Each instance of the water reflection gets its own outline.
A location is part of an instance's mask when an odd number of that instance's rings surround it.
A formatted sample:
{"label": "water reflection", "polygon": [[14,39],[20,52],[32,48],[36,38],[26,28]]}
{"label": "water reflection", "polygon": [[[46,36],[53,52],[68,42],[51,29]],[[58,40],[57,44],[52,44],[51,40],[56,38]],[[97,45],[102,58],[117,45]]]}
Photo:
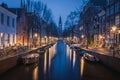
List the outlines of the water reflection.
{"label": "water reflection", "polygon": [[82,57],[80,60],[81,66],[80,67],[80,71],[81,77],[83,77],[84,69],[84,59]]}
{"label": "water reflection", "polygon": [[[77,56],[74,50],[71,50],[69,46],[67,46],[62,42],[58,42],[58,43],[49,49],[47,50],[46,51],[43,56],[40,56],[39,71],[39,79],[45,80],[49,79],[50,80],[72,80],[70,79],[75,80],[79,80],[80,78],[81,77],[77,75],[80,75],[79,68],[79,56]],[[44,65],[43,67],[42,65],[42,61]],[[43,72],[41,71],[44,70]]]}
{"label": "water reflection", "polygon": [[44,54],[44,74],[46,74],[47,62],[47,50]]}
{"label": "water reflection", "polygon": [[33,71],[33,80],[38,80],[38,67],[36,67]]}
{"label": "water reflection", "polygon": [[94,64],[88,63],[82,58],[81,58],[79,54],[75,53],[75,51],[71,49],[70,48],[70,47],[66,45],[66,44],[62,42],[58,42],[57,44],[46,50],[44,54],[40,55],[39,60],[38,66],[33,64],[34,65],[23,66],[25,65],[18,66],[13,69],[12,69],[4,74],[5,75],[0,76],[0,80],[82,80],[80,79],[85,80],[118,80],[120,79],[119,75],[100,64]]}

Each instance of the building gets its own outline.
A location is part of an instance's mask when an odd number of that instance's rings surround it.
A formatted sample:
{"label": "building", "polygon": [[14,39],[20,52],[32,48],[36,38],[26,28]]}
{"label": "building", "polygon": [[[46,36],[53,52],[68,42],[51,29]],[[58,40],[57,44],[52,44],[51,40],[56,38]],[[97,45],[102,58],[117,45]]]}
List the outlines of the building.
{"label": "building", "polygon": [[84,35],[84,36],[86,39],[86,45],[91,44],[92,46],[94,42],[95,44],[99,42],[96,40],[97,35],[98,37],[99,31],[99,27],[98,22],[94,19],[99,15],[97,15],[101,10],[101,8],[105,6],[106,2],[106,0],[89,0],[87,4],[83,7],[83,10],[81,14],[80,15],[80,21],[82,21],[80,24],[81,27],[83,27],[81,32],[83,32],[80,34]]}
{"label": "building", "polygon": [[[120,42],[120,35],[118,31],[120,28],[120,0],[107,0],[106,11],[106,20],[107,34],[106,40],[107,46],[108,47],[112,46],[112,43],[114,43],[119,46]],[[110,29],[114,26],[118,27],[117,28],[115,32],[114,32]]]}
{"label": "building", "polygon": [[16,21],[17,15],[13,13],[7,9],[7,5],[6,7],[4,3],[0,6],[0,48],[2,48],[15,45],[16,43]]}
{"label": "building", "polygon": [[23,8],[9,8],[9,10],[17,15],[17,20],[16,33],[16,43],[19,45],[27,46],[28,42],[28,35],[27,37],[28,34],[27,29],[28,31],[27,20],[27,14],[25,13],[27,13],[25,9]]}
{"label": "building", "polygon": [[105,46],[105,42],[106,32],[107,28],[106,30],[106,25],[105,20],[106,22],[105,13],[105,7],[101,7],[100,10],[93,18],[94,24],[93,22],[94,26],[93,30],[94,32],[94,43],[95,43],[97,47],[101,47]]}

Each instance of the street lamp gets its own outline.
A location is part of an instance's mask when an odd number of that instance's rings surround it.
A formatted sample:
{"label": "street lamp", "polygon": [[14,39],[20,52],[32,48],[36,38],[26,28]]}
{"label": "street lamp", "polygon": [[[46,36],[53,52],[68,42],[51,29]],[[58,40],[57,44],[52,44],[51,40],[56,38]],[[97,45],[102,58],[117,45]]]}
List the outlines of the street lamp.
{"label": "street lamp", "polygon": [[34,37],[37,37],[39,35],[36,33],[35,32]]}
{"label": "street lamp", "polygon": [[37,46],[38,36],[37,32],[36,34],[35,32],[34,37],[33,44],[35,44],[35,48]]}
{"label": "street lamp", "polygon": [[120,30],[119,28],[117,32],[120,34]]}
{"label": "street lamp", "polygon": [[116,26],[112,26],[111,29],[112,32],[115,33],[117,29],[117,27]]}
{"label": "street lamp", "polygon": [[85,36],[83,35],[81,35],[82,40]]}
{"label": "street lamp", "polygon": [[113,57],[115,53],[115,34],[117,29],[117,25],[116,27],[115,25],[111,27],[111,31],[113,34]]}
{"label": "street lamp", "polygon": [[3,33],[2,34],[1,32],[0,37],[3,37]]}

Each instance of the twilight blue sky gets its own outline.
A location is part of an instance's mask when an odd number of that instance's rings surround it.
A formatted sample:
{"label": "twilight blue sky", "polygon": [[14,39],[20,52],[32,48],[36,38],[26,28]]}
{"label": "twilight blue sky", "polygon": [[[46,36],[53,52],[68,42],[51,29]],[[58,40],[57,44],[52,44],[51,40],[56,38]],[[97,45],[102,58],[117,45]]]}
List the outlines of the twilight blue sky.
{"label": "twilight blue sky", "polygon": [[[50,8],[52,11],[54,18],[55,21],[58,25],[59,16],[63,17],[62,18],[63,25],[65,21],[68,14],[72,11],[76,10],[76,8],[79,8],[81,4],[82,0],[40,0],[49,6],[47,7]],[[4,2],[3,1],[8,4],[8,7],[19,7],[20,5],[20,0],[0,0],[0,3]]]}

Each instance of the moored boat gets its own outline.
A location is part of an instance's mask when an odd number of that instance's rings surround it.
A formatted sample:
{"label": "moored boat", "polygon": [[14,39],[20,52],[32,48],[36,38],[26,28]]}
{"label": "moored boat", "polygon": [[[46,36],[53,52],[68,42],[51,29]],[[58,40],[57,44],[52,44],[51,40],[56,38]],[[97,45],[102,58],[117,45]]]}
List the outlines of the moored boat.
{"label": "moored boat", "polygon": [[90,54],[87,53],[83,55],[83,58],[88,61],[93,62],[99,62],[99,59],[96,57]]}
{"label": "moored boat", "polygon": [[38,62],[39,58],[39,54],[35,53],[34,54],[30,54],[22,57],[23,63],[23,64],[27,65],[25,64],[32,64]]}

